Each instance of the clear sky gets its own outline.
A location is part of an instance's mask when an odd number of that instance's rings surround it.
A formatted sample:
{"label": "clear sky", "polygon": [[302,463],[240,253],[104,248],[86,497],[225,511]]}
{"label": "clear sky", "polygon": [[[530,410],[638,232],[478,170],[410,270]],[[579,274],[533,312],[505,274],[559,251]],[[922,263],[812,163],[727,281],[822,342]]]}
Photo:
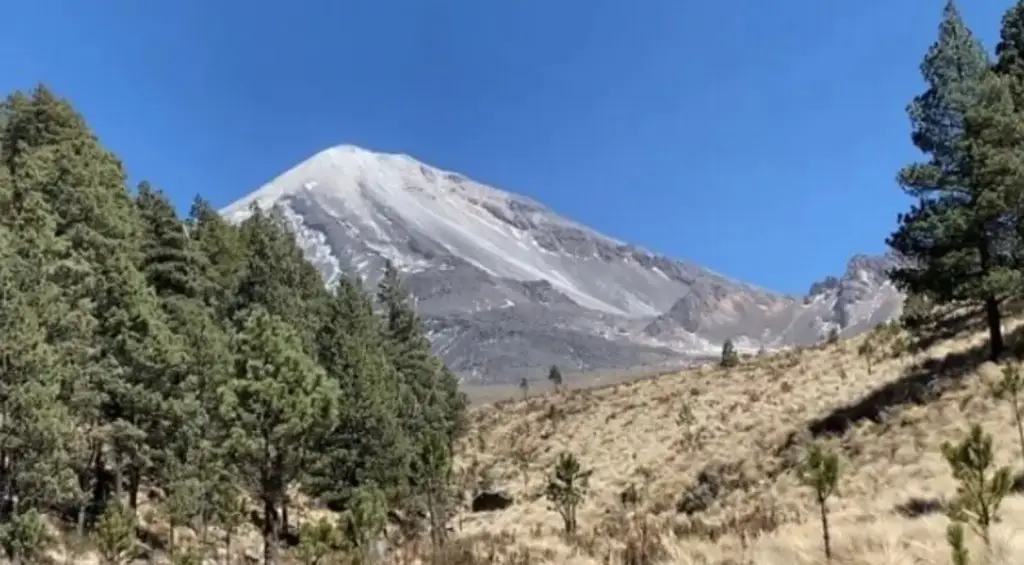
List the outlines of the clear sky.
{"label": "clear sky", "polygon": [[[840,272],[851,253],[884,251],[884,238],[907,203],[893,181],[898,166],[915,157],[904,107],[922,87],[917,65],[936,33],[943,0],[719,0],[175,0],[35,0],[10,3],[0,24],[0,91],[46,82],[77,105],[106,144],[124,159],[133,182],[145,177],[170,193],[183,210],[197,192],[221,207],[321,149],[344,142],[411,156],[540,201],[558,212],[612,236],[776,290],[803,293],[813,280]],[[964,18],[991,50],[1007,0],[962,0]]]}

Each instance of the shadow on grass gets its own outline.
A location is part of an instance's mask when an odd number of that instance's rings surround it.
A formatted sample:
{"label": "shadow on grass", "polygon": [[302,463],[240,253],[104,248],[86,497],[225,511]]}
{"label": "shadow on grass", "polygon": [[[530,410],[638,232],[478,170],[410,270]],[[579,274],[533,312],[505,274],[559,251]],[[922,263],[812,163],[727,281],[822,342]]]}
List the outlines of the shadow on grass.
{"label": "shadow on grass", "polygon": [[[767,479],[772,480],[791,470],[802,457],[802,448],[807,441],[822,437],[841,435],[865,420],[881,423],[886,414],[892,410],[912,405],[923,405],[934,401],[947,392],[959,387],[964,379],[974,373],[989,357],[989,344],[987,340],[967,350],[952,352],[940,359],[928,359],[907,369],[899,378],[880,387],[853,402],[812,420],[791,433],[774,454],[780,458],[779,463],[766,471]],[[944,328],[938,325],[930,332],[918,334],[919,343],[937,343],[971,330],[980,321],[976,312],[959,312],[945,318]],[[907,517],[918,517],[943,511],[943,504],[939,500],[911,499],[896,506],[893,511]],[[724,488],[708,493],[699,480],[694,482],[681,496],[680,503],[702,495],[705,509],[734,488]],[[1006,334],[1007,355],[1024,339],[1024,325]],[[1014,491],[1024,491],[1024,475],[1016,479]],[[692,514],[700,514],[704,508],[694,508]]]}
{"label": "shadow on grass", "polygon": [[905,518],[914,519],[934,514],[939,514],[945,512],[945,505],[943,501],[937,498],[928,498],[912,497],[906,501],[895,506],[894,511],[899,515]]}
{"label": "shadow on grass", "polygon": [[923,351],[942,341],[953,339],[969,331],[982,329],[984,324],[984,311],[978,307],[961,307],[954,310],[939,314],[924,322],[915,328],[911,329],[913,340],[911,345],[914,351]]}
{"label": "shadow on grass", "polygon": [[[892,410],[912,405],[924,405],[936,400],[948,391],[957,388],[964,378],[974,373],[979,366],[988,360],[989,344],[986,340],[979,344],[963,351],[951,352],[941,359],[928,359],[910,368],[899,378],[882,386],[851,404],[836,409],[824,416],[809,422],[805,429],[794,432],[780,449],[779,453],[789,450],[802,439],[841,435],[859,423],[868,420],[880,424],[885,414]],[[1007,345],[1019,343],[1024,335],[1024,325],[1006,334]]]}

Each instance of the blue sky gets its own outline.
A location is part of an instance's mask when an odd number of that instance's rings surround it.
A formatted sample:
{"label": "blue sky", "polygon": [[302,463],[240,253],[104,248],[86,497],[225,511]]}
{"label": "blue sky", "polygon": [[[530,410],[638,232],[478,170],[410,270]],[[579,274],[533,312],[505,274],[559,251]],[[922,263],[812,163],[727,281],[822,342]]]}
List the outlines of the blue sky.
{"label": "blue sky", "polygon": [[[131,0],[35,0],[8,5],[0,26],[0,91],[46,82],[76,103],[105,143],[124,159],[134,182],[145,177],[170,193],[181,209],[199,192],[219,206],[233,201],[319,150],[342,142],[412,155],[424,161],[539,200],[556,211],[608,234],[778,291],[803,292],[814,279],[840,272],[851,253],[884,251],[884,238],[907,203],[892,180],[899,165],[915,157],[904,107],[921,88],[918,62],[936,33],[943,0],[858,1],[512,0],[178,0],[172,3]],[[1007,0],[962,0],[964,17],[991,50]]]}

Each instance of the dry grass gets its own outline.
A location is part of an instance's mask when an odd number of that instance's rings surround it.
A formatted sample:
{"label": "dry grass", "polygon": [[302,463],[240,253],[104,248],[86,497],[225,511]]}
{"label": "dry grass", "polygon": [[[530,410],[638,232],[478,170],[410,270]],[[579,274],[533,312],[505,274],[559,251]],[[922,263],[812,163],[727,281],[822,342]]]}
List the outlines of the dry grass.
{"label": "dry grass", "polygon": [[[998,375],[998,367],[985,361],[985,335],[975,328],[915,352],[907,335],[885,330],[834,345],[770,355],[728,370],[710,366],[666,376],[473,408],[471,432],[461,446],[458,464],[469,486],[484,479],[512,493],[517,503],[500,512],[465,514],[459,519],[463,543],[473,545],[477,563],[629,563],[627,546],[638,538],[640,520],[649,523],[647,544],[666,563],[746,563],[792,565],[823,562],[820,528],[812,495],[791,472],[807,441],[817,436],[836,445],[845,464],[838,495],[831,503],[837,563],[949,563],[942,504],[956,487],[938,448],[944,440],[958,439],[972,422],[980,422],[995,436],[999,462],[1021,468],[1021,454],[1009,407],[990,398],[986,382]],[[555,457],[568,450],[594,471],[590,495],[580,511],[581,534],[569,542],[560,533],[561,521],[540,494]],[[994,563],[1024,562],[1024,534],[1013,526],[1024,522],[1024,498],[1014,495],[1004,504],[1004,522],[996,527]],[[626,512],[619,495],[632,483],[648,493],[639,512]],[[856,351],[865,338],[878,344],[871,373]],[[676,421],[684,406],[694,414],[691,426]],[[525,481],[516,461],[529,460]],[[686,499],[689,515],[677,506]]]}

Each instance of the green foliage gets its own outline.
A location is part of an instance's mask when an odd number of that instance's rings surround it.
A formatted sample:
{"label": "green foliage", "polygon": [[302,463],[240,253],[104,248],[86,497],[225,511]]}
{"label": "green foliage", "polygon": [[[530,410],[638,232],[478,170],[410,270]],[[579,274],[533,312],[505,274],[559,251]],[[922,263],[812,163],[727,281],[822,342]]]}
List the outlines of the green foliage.
{"label": "green foliage", "polygon": [[947,528],[947,542],[951,551],[951,558],[953,565],[968,565],[969,561],[969,553],[965,543],[965,538],[963,524],[959,522],[951,522]]}
{"label": "green foliage", "polygon": [[519,387],[522,393],[524,400],[528,398],[529,394],[529,381],[526,377],[522,377],[519,384]]}
{"label": "green foliage", "polygon": [[898,218],[899,228],[888,238],[888,244],[908,261],[890,273],[895,283],[910,294],[926,294],[942,303],[969,301],[985,304],[989,327],[992,359],[997,358],[1003,347],[999,301],[1020,287],[1014,248],[1020,245],[1006,223],[1015,178],[1024,170],[1019,164],[1017,144],[1023,125],[1016,115],[1009,83],[991,71],[986,52],[964,24],[952,1],[946,4],[937,42],[930,48],[920,68],[928,88],[913,100],[908,109],[912,124],[914,145],[929,156],[928,161],[911,164],[900,171],[898,179],[904,191],[918,202]]}
{"label": "green foliage", "polygon": [[563,385],[563,377],[561,371],[557,365],[552,365],[549,370],[547,378],[557,390],[559,388]]}
{"label": "green foliage", "polygon": [[246,317],[234,341],[233,349],[237,360],[234,378],[226,384],[221,394],[221,414],[229,429],[230,452],[242,475],[249,478],[248,487],[253,495],[264,507],[264,536],[268,561],[275,561],[280,530],[278,511],[283,503],[287,486],[300,478],[309,457],[312,434],[323,417],[330,418],[334,410],[332,402],[337,397],[333,384],[325,377],[321,368],[303,352],[299,335],[292,327],[257,305]]}
{"label": "green foliage", "polygon": [[101,558],[103,565],[125,565],[133,560],[139,552],[139,547],[135,532],[136,524],[134,516],[130,509],[119,503],[113,503],[108,505],[106,510],[101,517],[93,540]]}
{"label": "green foliage", "polygon": [[91,538],[108,562],[123,562],[135,551],[134,512],[143,485],[165,494],[161,509],[172,526],[167,544],[176,563],[194,562],[190,549],[176,544],[175,533],[191,527],[205,547],[210,530],[223,533],[228,550],[252,503],[264,513],[267,562],[275,562],[287,491],[298,486],[344,513],[358,548],[379,534],[388,510],[427,510],[440,525],[450,514],[449,486],[454,442],[465,428],[467,401],[454,375],[433,354],[396,269],[389,265],[377,297],[380,309],[358,280],[343,280],[329,293],[317,269],[305,259],[280,212],[255,208],[239,226],[227,222],[206,200],[196,197],[187,218],[180,218],[169,198],[145,181],[130,193],[120,161],[102,146],[72,105],[41,86],[29,92],[15,92],[0,104],[0,307],[0,443],[1,447],[0,531],[12,558],[33,560],[36,518],[53,509],[71,507],[79,539]]}
{"label": "green foliage", "polygon": [[315,521],[302,523],[299,529],[299,544],[297,550],[299,561],[304,565],[324,565],[328,563],[345,549],[346,540],[336,525],[330,520],[322,517]]}
{"label": "green foliage", "polygon": [[867,373],[871,376],[873,369],[873,360],[876,353],[876,345],[874,336],[869,336],[865,339],[864,339],[858,347],[857,352],[865,361],[867,369]]}
{"label": "green foliage", "polygon": [[584,469],[578,459],[570,453],[564,453],[559,456],[545,490],[545,496],[554,506],[556,510],[562,518],[566,534],[570,535],[575,533],[577,529],[577,509],[583,502],[588,493],[590,477],[593,471],[589,469]]}
{"label": "green foliage", "polygon": [[899,321],[901,326],[905,329],[910,330],[915,330],[922,327],[931,320],[935,302],[922,292],[909,292],[904,302]]}
{"label": "green foliage", "polygon": [[840,336],[838,328],[834,327],[829,330],[826,339],[826,344],[835,344],[839,342]]}
{"label": "green foliage", "polygon": [[739,356],[731,339],[726,339],[723,344],[720,365],[722,368],[728,368],[736,366],[739,364],[740,360]]}
{"label": "green foliage", "polygon": [[956,496],[949,506],[948,511],[951,521],[968,523],[982,539],[987,548],[990,544],[990,527],[998,518],[998,514],[1001,503],[1012,487],[1012,477],[1009,467],[1004,467],[994,470],[989,477],[989,473],[994,465],[994,455],[991,436],[985,433],[980,425],[974,424],[969,433],[959,444],[943,443],[942,453],[950,466],[954,477],[959,483]]}
{"label": "green foliage", "polygon": [[839,458],[836,454],[823,448],[820,444],[812,444],[808,451],[799,471],[800,480],[806,485],[813,489],[819,506],[825,555],[828,561],[832,561],[831,535],[829,530],[827,500],[836,491],[840,474]]}
{"label": "green foliage", "polygon": [[33,509],[14,516],[6,523],[0,526],[0,543],[11,560],[15,563],[23,562],[32,563],[39,562],[46,548],[52,541],[42,515],[37,511]]}
{"label": "green foliage", "polygon": [[204,556],[203,552],[196,548],[190,547],[176,548],[171,551],[169,556],[171,565],[204,565]]}
{"label": "green foliage", "polygon": [[366,562],[369,558],[372,547],[384,530],[386,523],[386,502],[383,494],[373,483],[357,488],[348,508],[342,517],[344,538],[352,551],[354,560],[359,564]]}

